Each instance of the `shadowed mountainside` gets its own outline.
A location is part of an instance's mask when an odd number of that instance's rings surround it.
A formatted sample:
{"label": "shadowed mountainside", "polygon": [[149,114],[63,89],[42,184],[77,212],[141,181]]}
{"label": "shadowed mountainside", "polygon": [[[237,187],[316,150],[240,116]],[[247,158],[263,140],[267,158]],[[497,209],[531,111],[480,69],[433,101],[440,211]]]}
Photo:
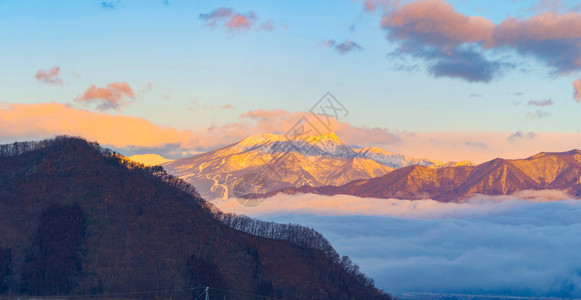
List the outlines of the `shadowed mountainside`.
{"label": "shadowed mountainside", "polygon": [[[120,297],[152,298],[152,294],[134,294],[154,290],[182,290],[181,298],[191,298],[194,292],[198,295],[200,291],[192,287],[213,286],[213,297],[243,299],[274,298],[310,299],[391,299],[388,295],[378,291],[348,258],[339,256],[323,236],[311,229],[296,225],[283,225],[255,220],[247,217],[221,213],[202,199],[193,188],[182,180],[169,175],[160,167],[148,167],[132,162],[113,152],[78,138],[60,137],[53,140],[0,145],[0,293],[12,295],[116,295]],[[170,297],[179,298],[180,294],[173,293]],[[239,292],[253,294],[245,296]]]}
{"label": "shadowed mountainside", "polygon": [[410,166],[395,170],[383,176],[366,180],[357,180],[341,186],[333,186],[288,188],[268,193],[272,196],[280,192],[288,194],[303,193],[311,193],[328,195],[345,194],[364,197],[408,199],[432,199],[444,202],[460,202],[475,194],[494,195],[509,195],[524,190],[535,190],[552,189],[565,191],[572,196],[581,196],[581,150],[573,150],[568,152],[554,153],[540,153],[525,159],[495,159],[476,166],[467,166],[447,167],[434,169],[421,166]]}

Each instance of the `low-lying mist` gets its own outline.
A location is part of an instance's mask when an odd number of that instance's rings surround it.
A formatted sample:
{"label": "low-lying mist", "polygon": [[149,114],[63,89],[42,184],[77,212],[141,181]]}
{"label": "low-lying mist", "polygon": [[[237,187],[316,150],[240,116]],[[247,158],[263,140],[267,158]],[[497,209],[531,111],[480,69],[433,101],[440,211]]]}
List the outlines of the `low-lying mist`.
{"label": "low-lying mist", "polygon": [[558,191],[525,191],[513,196],[476,196],[463,203],[443,203],[431,200],[408,200],[361,198],[346,195],[324,196],[307,194],[297,195],[279,195],[267,199],[257,207],[243,207],[234,199],[213,201],[221,210],[244,214],[266,220],[287,223],[297,223],[314,228],[326,236],[341,255],[348,255],[361,266],[362,271],[375,280],[379,288],[394,292],[408,291],[421,292],[466,293],[532,296],[581,297],[581,201],[569,198],[565,193]]}

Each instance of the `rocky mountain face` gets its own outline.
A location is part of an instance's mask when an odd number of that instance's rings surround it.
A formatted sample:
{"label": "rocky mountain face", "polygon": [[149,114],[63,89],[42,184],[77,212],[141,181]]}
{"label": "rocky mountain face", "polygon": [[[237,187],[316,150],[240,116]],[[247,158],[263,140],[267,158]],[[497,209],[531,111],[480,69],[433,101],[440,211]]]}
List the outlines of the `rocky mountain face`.
{"label": "rocky mountain face", "polygon": [[346,194],[365,197],[409,199],[432,199],[445,202],[452,201],[462,201],[475,194],[494,195],[509,195],[524,190],[534,190],[553,189],[565,191],[572,196],[581,196],[581,150],[573,150],[568,152],[556,153],[540,153],[526,159],[509,160],[500,158],[474,166],[467,165],[451,167],[433,168],[418,165],[401,168],[380,177],[354,181],[342,186],[332,186],[288,188],[268,193],[272,195],[281,192],[289,194],[302,193],[312,193],[328,195]]}
{"label": "rocky mountain face", "polygon": [[444,163],[427,159],[418,159],[372,147],[356,149],[346,146],[333,132],[318,136],[302,136],[291,141],[282,135],[268,134],[251,136],[237,143],[206,153],[162,164],[169,173],[179,177],[194,185],[201,194],[209,199],[226,198],[234,194],[233,187],[238,179],[247,174],[258,174],[263,179],[268,190],[272,191],[284,188],[305,186],[318,187],[327,185],[340,186],[355,180],[379,177],[399,168],[412,165],[418,165],[437,168],[455,165],[471,165],[471,162]]}
{"label": "rocky mountain face", "polygon": [[0,145],[0,294],[16,298],[20,295],[92,295],[99,298],[170,298],[191,299],[197,297],[205,286],[211,286],[211,299],[260,299],[264,297],[294,299],[391,299],[388,295],[378,291],[348,258],[339,256],[323,236],[303,226],[268,223],[241,216],[224,214],[203,200],[191,186],[179,178],[169,175],[160,167],[148,167],[134,163],[111,151],[77,138],[60,137],[53,140]]}
{"label": "rocky mountain face", "polygon": [[290,141],[283,136],[274,134],[254,135],[234,144],[206,153],[166,163],[162,165],[169,173],[179,177],[194,185],[201,194],[209,199],[218,198],[226,198],[233,195],[232,186],[236,179],[246,174],[258,174],[264,179],[269,190],[273,190],[289,187],[335,185],[342,185],[354,180],[371,178],[387,174],[394,169],[375,160],[360,154],[344,144],[335,134],[331,133],[320,136],[306,136]]}

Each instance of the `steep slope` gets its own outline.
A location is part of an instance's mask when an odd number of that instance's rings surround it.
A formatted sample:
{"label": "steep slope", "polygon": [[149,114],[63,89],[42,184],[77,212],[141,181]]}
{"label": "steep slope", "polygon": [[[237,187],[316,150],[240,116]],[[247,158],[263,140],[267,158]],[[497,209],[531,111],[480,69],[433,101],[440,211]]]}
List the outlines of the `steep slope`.
{"label": "steep slope", "polygon": [[[390,299],[374,288],[370,280],[363,275],[347,260],[342,260],[322,236],[310,229],[298,226],[267,223],[244,217],[222,214],[199,197],[192,187],[180,179],[167,175],[161,167],[144,167],[108,150],[80,139],[63,137],[53,140],[0,146],[0,293],[15,295],[95,295],[105,298],[194,298],[206,286],[212,287],[213,298],[255,299],[262,296],[295,299]],[[172,291],[159,293],[147,291]]]}
{"label": "steep slope", "polygon": [[357,180],[342,186],[331,186],[288,188],[277,191],[270,192],[269,196],[280,192],[289,194],[300,193],[315,193],[328,195],[339,194],[346,194],[367,197],[409,199],[433,199],[441,201],[461,201],[475,194],[496,195],[509,195],[524,190],[556,189],[565,191],[573,196],[581,196],[581,151],[576,150],[560,153],[541,153],[525,159],[515,160],[496,159],[476,166],[469,165],[452,167],[432,168],[421,166],[411,166],[398,169],[383,176],[366,180]]}
{"label": "steep slope", "polygon": [[293,141],[287,140],[284,136],[271,134],[253,135],[239,142],[213,151],[163,164],[164,168],[170,173],[183,179],[195,186],[202,195],[210,199],[217,198],[225,198],[232,194],[232,185],[236,179],[246,174],[253,173],[259,174],[264,178],[269,190],[273,190],[288,187],[335,185],[342,185],[357,179],[367,179],[386,174],[393,169],[372,159],[361,156],[348,147],[333,133],[319,136],[304,136]]}

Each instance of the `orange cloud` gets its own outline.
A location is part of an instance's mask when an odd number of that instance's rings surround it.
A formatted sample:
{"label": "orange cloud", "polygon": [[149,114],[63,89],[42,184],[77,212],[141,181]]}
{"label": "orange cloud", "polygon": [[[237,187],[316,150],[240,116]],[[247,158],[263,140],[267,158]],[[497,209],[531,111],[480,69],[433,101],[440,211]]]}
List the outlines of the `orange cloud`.
{"label": "orange cloud", "polygon": [[182,147],[193,147],[196,139],[193,133],[156,125],[145,119],[79,110],[63,104],[55,103],[42,103],[40,104],[5,104],[0,107],[0,128],[2,128],[2,138],[7,139],[14,138],[20,140],[24,139],[47,138],[63,134],[83,137],[109,146],[120,147],[159,147],[169,144],[176,144]]}
{"label": "orange cloud", "polygon": [[[241,115],[239,121],[188,130],[183,130],[154,124],[146,119],[77,109],[60,103],[43,103],[39,104],[0,104],[0,143],[11,142],[15,140],[25,140],[47,138],[62,134],[80,136],[96,141],[109,147],[130,149],[143,148],[151,148],[153,152],[168,157],[175,158],[213,149],[236,142],[252,134],[263,133],[275,133],[284,134],[293,128],[302,117],[306,117],[307,123],[303,120],[302,124],[308,127],[312,124],[322,133],[327,129],[316,120],[309,117],[309,113],[289,112],[282,110],[267,111],[263,110],[251,111]],[[331,128],[347,145],[378,146],[386,150],[420,158],[425,157],[441,161],[451,161],[468,160],[478,163],[498,157],[509,158],[522,158],[544,151],[558,152],[579,148],[581,133],[549,132],[518,134],[507,132],[424,132],[417,133],[393,132],[380,128],[371,128],[355,126],[341,120],[332,119]],[[473,147],[481,143],[487,147]]]}
{"label": "orange cloud", "polygon": [[129,84],[125,82],[113,82],[104,87],[99,87],[92,85],[85,91],[83,95],[76,98],[75,101],[82,103],[97,103],[97,110],[103,111],[111,109],[118,110],[123,105],[127,104],[126,98],[135,99],[135,94]]}
{"label": "orange cloud", "polygon": [[250,111],[240,116],[243,119],[249,119],[255,121],[246,132],[259,133],[274,133],[285,134],[302,127],[306,133],[311,135],[324,134],[330,131],[334,132],[348,145],[358,145],[365,146],[379,143],[386,144],[400,143],[399,137],[385,129],[379,128],[371,128],[363,126],[354,126],[346,122],[333,118],[329,118],[331,124],[322,124],[313,114],[304,112],[296,112],[292,113],[284,110],[256,110]]}
{"label": "orange cloud", "polygon": [[59,66],[55,66],[50,69],[45,71],[46,70],[38,70],[35,76],[35,78],[39,81],[47,84],[58,85],[62,85],[63,83],[62,79],[59,78],[60,67]]}
{"label": "orange cloud", "polygon": [[576,79],[573,83],[574,92],[573,96],[577,103],[581,103],[581,81],[580,79]]}
{"label": "orange cloud", "polygon": [[226,27],[230,29],[241,30],[246,30],[250,29],[253,24],[249,17],[245,16],[241,14],[236,14],[226,23]]}

